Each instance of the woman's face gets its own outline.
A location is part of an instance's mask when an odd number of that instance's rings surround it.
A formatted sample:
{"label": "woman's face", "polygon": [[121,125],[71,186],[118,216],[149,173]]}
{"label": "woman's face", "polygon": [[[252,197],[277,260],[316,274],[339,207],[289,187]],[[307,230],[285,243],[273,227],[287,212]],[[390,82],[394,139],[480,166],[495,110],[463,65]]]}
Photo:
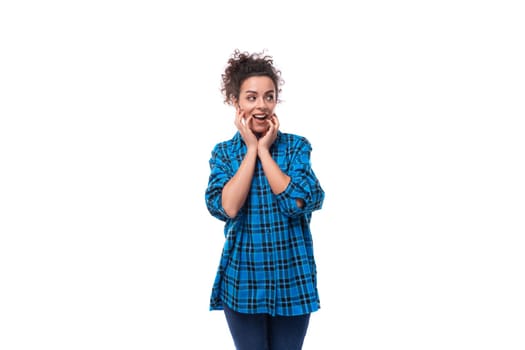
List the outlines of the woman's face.
{"label": "woman's face", "polygon": [[245,79],[241,85],[238,104],[235,107],[244,112],[243,118],[246,119],[251,116],[252,118],[250,129],[257,134],[263,134],[268,130],[270,121],[277,103],[277,92],[273,82],[268,76],[255,76]]}

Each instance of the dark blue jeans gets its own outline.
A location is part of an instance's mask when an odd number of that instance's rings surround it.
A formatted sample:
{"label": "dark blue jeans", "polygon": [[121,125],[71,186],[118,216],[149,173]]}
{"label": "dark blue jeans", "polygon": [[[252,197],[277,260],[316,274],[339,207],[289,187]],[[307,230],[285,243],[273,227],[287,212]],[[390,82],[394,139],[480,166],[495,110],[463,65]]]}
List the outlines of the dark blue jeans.
{"label": "dark blue jeans", "polygon": [[271,316],[267,314],[245,314],[236,312],[224,305],[224,313],[237,350],[301,350],[308,326],[309,322],[310,314],[298,316]]}

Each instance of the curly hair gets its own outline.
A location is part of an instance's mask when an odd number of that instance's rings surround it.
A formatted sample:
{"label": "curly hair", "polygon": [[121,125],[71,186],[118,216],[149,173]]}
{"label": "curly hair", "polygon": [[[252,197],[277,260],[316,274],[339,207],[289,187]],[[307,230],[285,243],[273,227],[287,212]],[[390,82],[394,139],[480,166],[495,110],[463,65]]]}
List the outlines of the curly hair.
{"label": "curly hair", "polygon": [[280,86],[285,83],[281,77],[281,71],[274,67],[273,58],[263,52],[255,53],[242,52],[236,49],[233,53],[228,61],[225,71],[222,75],[221,91],[224,97],[224,103],[232,105],[234,100],[238,100],[240,92],[240,88],[245,79],[254,76],[268,76],[273,82],[276,89],[276,101],[280,102],[278,96],[281,91]]}

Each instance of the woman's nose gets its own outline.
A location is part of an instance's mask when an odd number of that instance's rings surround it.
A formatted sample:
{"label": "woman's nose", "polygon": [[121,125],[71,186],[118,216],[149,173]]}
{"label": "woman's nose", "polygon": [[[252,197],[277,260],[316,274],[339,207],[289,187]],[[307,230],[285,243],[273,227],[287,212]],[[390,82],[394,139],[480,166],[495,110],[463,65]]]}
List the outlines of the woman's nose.
{"label": "woman's nose", "polygon": [[256,108],[264,108],[266,106],[264,98],[261,97],[261,98],[256,99]]}

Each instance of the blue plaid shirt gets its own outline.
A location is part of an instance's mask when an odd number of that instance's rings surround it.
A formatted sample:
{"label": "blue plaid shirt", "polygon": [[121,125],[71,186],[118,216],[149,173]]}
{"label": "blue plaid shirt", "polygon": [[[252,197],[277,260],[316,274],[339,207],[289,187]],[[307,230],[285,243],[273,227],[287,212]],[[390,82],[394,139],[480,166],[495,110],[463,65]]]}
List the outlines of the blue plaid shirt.
{"label": "blue plaid shirt", "polygon": [[[235,311],[243,313],[262,313],[289,316],[306,314],[318,310],[320,305],[317,287],[316,268],[313,251],[312,238],[309,225],[313,211],[321,209],[324,198],[324,192],[311,167],[310,158],[311,146],[306,138],[296,135],[279,132],[276,140],[270,150],[272,157],[284,173],[290,176],[291,180],[285,191],[277,195],[273,194],[259,160],[257,160],[249,195],[243,207],[235,218],[231,219],[226,215],[221,203],[222,188],[234,176],[246,154],[247,148],[238,131],[231,140],[219,143],[214,148],[209,162],[211,171],[205,197],[207,207],[211,215],[225,222],[224,233],[226,237],[217,274],[213,285],[210,303],[210,310],[223,310],[223,303]],[[303,199],[305,203],[304,208],[299,208],[296,203],[297,198]]]}

